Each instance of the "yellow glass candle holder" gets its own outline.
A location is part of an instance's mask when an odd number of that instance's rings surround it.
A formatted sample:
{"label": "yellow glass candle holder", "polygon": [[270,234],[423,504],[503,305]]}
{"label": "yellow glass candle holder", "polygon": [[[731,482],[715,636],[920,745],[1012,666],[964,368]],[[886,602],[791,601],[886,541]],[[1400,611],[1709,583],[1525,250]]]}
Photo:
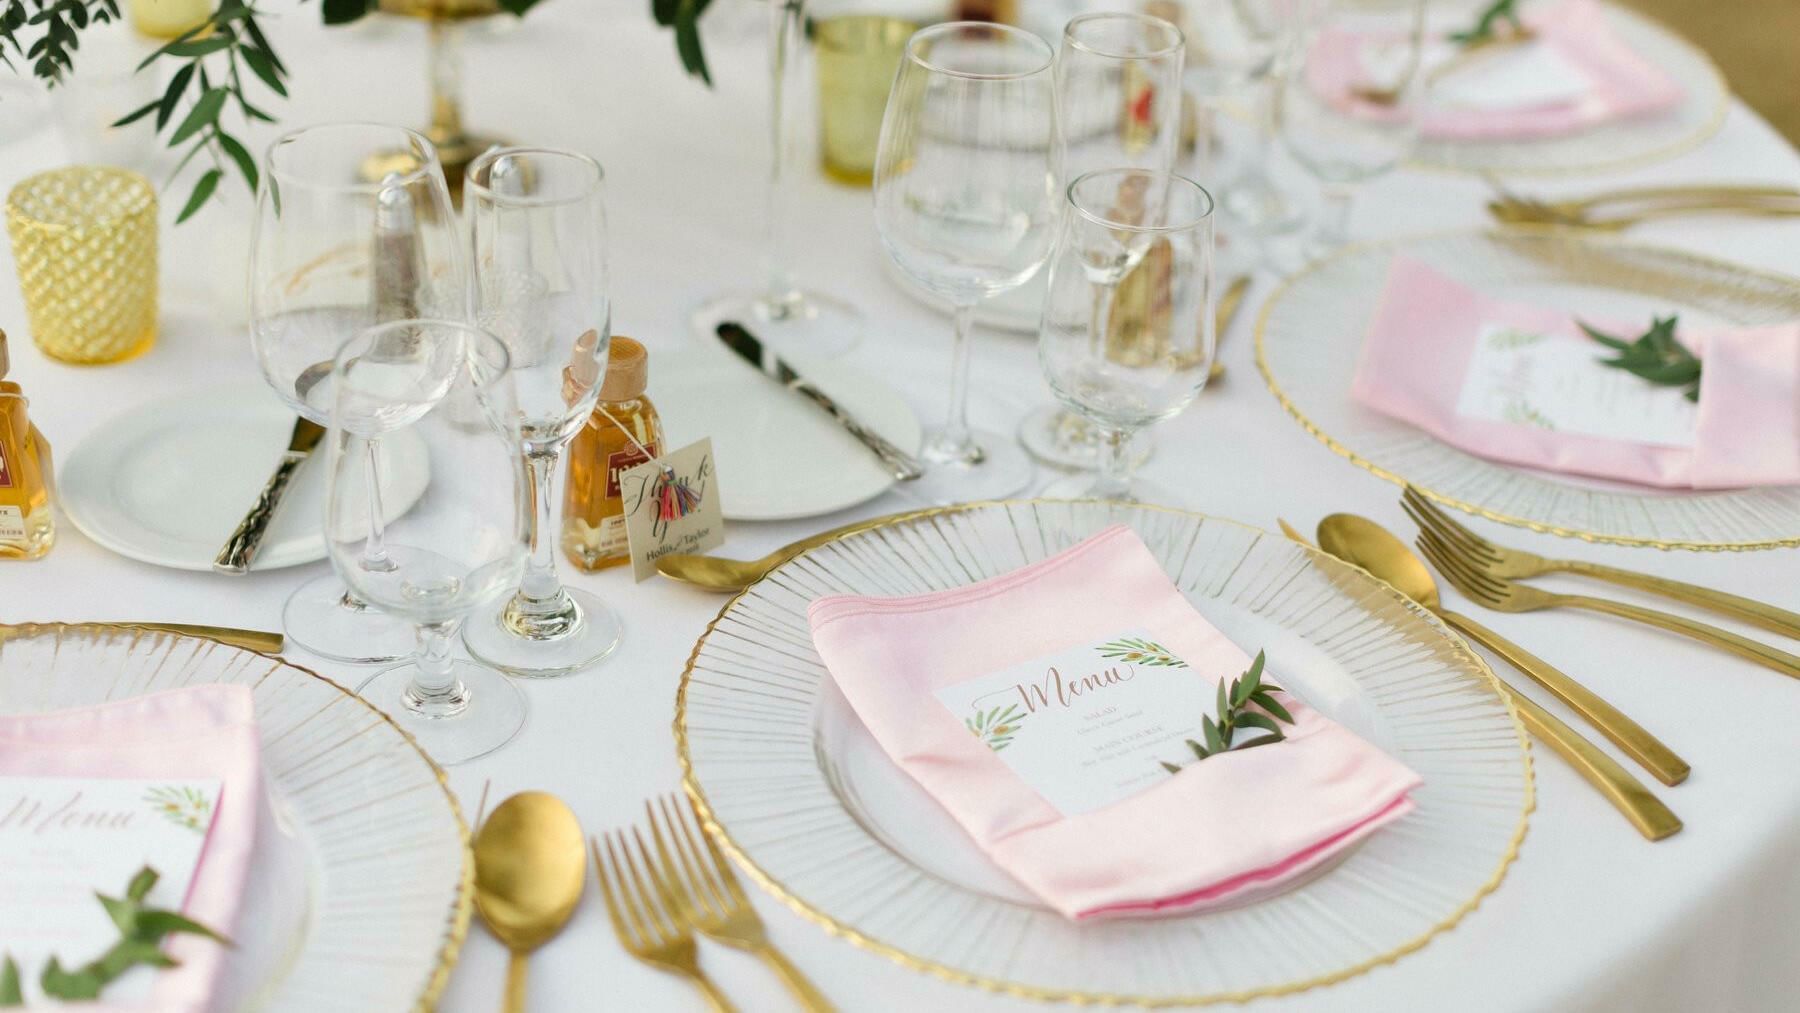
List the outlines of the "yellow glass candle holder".
{"label": "yellow glass candle holder", "polygon": [[842,182],[865,186],[871,183],[886,101],[908,41],[918,27],[914,22],[878,15],[847,15],[818,21],[814,34],[820,94],[821,162],[827,175]]}
{"label": "yellow glass candle holder", "polygon": [[75,166],[29,176],[14,187],[6,201],[6,218],[31,337],[44,354],[73,363],[118,362],[148,349],[155,339],[158,301],[157,202],[152,184],[140,174],[115,167]]}

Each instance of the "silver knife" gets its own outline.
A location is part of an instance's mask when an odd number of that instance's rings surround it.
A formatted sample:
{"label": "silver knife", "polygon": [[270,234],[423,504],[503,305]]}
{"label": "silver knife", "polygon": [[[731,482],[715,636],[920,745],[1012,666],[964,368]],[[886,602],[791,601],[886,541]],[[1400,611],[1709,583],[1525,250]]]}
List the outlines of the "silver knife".
{"label": "silver knife", "polygon": [[880,458],[894,478],[902,482],[922,476],[923,468],[916,459],[858,421],[821,390],[809,383],[781,358],[765,348],[761,341],[737,322],[727,321],[717,325],[716,334],[727,347],[787,388],[805,397],[829,415]]}
{"label": "silver knife", "polygon": [[253,505],[213,561],[214,572],[238,575],[246,572],[293,476],[315,448],[325,433],[323,426],[304,418],[299,418],[294,425],[287,450]]}

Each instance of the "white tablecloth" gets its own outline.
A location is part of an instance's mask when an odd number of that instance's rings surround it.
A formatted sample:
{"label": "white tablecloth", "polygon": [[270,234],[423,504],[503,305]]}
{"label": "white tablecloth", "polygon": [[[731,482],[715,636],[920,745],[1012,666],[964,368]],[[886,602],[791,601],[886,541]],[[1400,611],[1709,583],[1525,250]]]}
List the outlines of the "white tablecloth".
{"label": "white tablecloth", "polygon": [[[1635,715],[1695,765],[1690,781],[1660,793],[1687,823],[1680,835],[1652,846],[1547,750],[1535,750],[1540,800],[1521,854],[1501,887],[1457,928],[1401,961],[1332,987],[1255,1005],[1271,1009],[1789,1009],[1800,988],[1800,750],[1800,685],[1687,642],[1599,616],[1483,616]],[[712,55],[717,92],[682,77],[668,37],[652,30],[644,2],[566,0],[540,8],[516,28],[479,36],[468,54],[470,122],[523,140],[588,150],[608,169],[616,329],[647,342],[654,363],[688,342],[685,312],[704,296],[756,280],[763,125],[761,51],[754,36],[718,40]],[[591,831],[641,818],[641,800],[679,784],[670,726],[676,682],[693,641],[723,600],[685,587],[613,573],[572,579],[614,602],[627,624],[623,647],[598,669],[525,686],[533,711],[521,737],[497,755],[450,772],[468,809],[491,778],[495,799],[531,787],[562,795]],[[238,180],[226,179],[231,202],[164,236],[165,308],[161,340],[150,354],[124,365],[81,369],[45,360],[28,341],[11,261],[0,264],[0,326],[11,332],[14,366],[39,424],[65,456],[104,418],[147,400],[223,382],[260,385],[239,312],[249,202]],[[1271,528],[1278,514],[1306,528],[1329,510],[1355,510],[1407,531],[1395,488],[1337,458],[1286,418],[1255,374],[1246,312],[1223,343],[1229,376],[1183,416],[1161,427],[1148,476],[1181,489],[1199,509]],[[157,569],[104,552],[63,520],[54,552],[37,564],[0,563],[0,615],[9,620],[161,619],[276,629],[284,596],[326,563],[238,579]],[[852,360],[892,381],[926,418],[942,411],[949,324],[886,283],[867,193],[807,176],[797,203],[797,273],[864,308],[870,333]],[[425,110],[422,28],[406,22],[323,32],[309,3],[272,26],[294,75],[292,102],[277,106],[286,126],[356,117],[414,124]],[[533,959],[533,1010],[699,1010],[697,992],[625,955],[591,894],[571,926]],[[758,901],[775,939],[846,1009],[1005,1009],[1029,1005],[938,981],[832,938],[773,902]],[[1800,555],[1675,554],[1591,547],[1506,530],[1506,541],[1662,572],[1800,609]],[[1604,178],[1603,183],[1737,179],[1800,182],[1800,158],[1759,119],[1735,103],[1720,133],[1699,150],[1654,167]],[[1354,213],[1353,233],[1370,237],[1481,224],[1484,186],[1470,178],[1404,171],[1374,185]],[[977,421],[1009,432],[1023,411],[1047,399],[1028,338],[980,333],[974,359]],[[1705,220],[1646,227],[1637,236],[1772,269],[1790,269],[1800,225]],[[502,947],[475,925],[442,1005],[458,1012],[496,1009],[505,965]],[[784,1009],[786,998],[772,977],[743,955],[707,945],[704,960],[746,1009]],[[840,517],[733,528],[723,552],[748,558],[823,527],[901,507],[891,495]],[[0,140],[0,185],[62,158],[53,133]],[[362,672],[294,652],[295,659],[352,685]],[[1251,306],[1268,293],[1273,276],[1261,276]]]}

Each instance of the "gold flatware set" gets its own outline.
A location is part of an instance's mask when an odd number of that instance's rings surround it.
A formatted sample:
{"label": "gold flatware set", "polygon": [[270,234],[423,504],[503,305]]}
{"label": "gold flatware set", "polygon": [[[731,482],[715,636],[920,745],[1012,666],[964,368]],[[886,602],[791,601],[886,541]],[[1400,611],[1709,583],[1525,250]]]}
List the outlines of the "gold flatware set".
{"label": "gold flatware set", "polygon": [[1486,206],[1492,218],[1504,225],[1551,225],[1614,233],[1648,221],[1689,215],[1718,214],[1776,218],[1800,216],[1800,189],[1776,185],[1724,184],[1621,188],[1584,197],[1555,200],[1528,197],[1509,191],[1493,176],[1487,177],[1497,194]]}

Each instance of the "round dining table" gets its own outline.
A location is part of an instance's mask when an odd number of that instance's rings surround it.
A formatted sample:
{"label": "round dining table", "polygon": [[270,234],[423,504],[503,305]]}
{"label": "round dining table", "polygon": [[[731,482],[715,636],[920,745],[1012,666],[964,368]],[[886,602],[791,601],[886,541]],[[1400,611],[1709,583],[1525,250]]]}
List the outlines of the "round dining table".
{"label": "round dining table", "polygon": [[[1517,860],[1475,911],[1420,949],[1340,983],[1250,1004],[1261,1011],[1791,1009],[1800,985],[1800,684],[1703,646],[1605,616],[1567,612],[1496,616],[1446,592],[1451,602],[1575,676],[1653,730],[1694,767],[1687,783],[1655,790],[1686,824],[1673,838],[1651,844],[1553,753],[1534,747],[1537,801]],[[708,296],[761,279],[767,119],[765,52],[754,19],[728,5],[708,39],[713,89],[688,76],[642,1],[561,0],[471,33],[464,63],[468,122],[516,141],[589,152],[605,166],[614,329],[649,346],[651,372],[697,344],[687,315]],[[522,734],[498,752],[447,771],[464,812],[530,788],[560,795],[590,833],[641,821],[646,798],[681,790],[672,716],[686,658],[726,598],[660,578],[634,583],[628,568],[567,578],[608,601],[624,620],[623,645],[599,665],[566,677],[520,682],[531,708]],[[253,198],[228,174],[216,204],[175,226],[193,170],[163,192],[161,335],[149,353],[118,365],[79,367],[47,359],[30,344],[11,255],[0,252],[0,317],[34,420],[62,456],[75,449],[107,418],[154,400],[226,385],[265,390],[246,332],[244,270]],[[1255,313],[1280,279],[1265,265],[1220,346],[1225,372],[1181,415],[1157,427],[1144,475],[1183,497],[1182,506],[1273,530],[1279,517],[1308,532],[1328,512],[1355,511],[1410,535],[1397,487],[1337,456],[1283,413],[1254,365]],[[846,362],[893,385],[926,423],[943,411],[948,383],[950,321],[895,287],[876,233],[870,191],[829,181],[808,162],[795,169],[786,227],[798,278],[862,309],[867,331]],[[327,562],[237,576],[163,569],[108,553],[60,516],[56,546],[40,562],[0,562],[0,620],[162,621],[278,630],[285,596]],[[290,100],[272,104],[283,123],[248,132],[258,151],[283,128],[342,119],[421,123],[427,108],[424,26],[396,18],[325,29],[312,3],[287,9],[267,26],[292,74]],[[826,932],[745,881],[773,939],[841,1009],[1019,1011],[1039,1004],[923,975]],[[531,1010],[700,1010],[703,998],[686,982],[632,959],[615,938],[590,874],[586,897],[567,928],[531,958]],[[1800,155],[1735,98],[1710,139],[1655,164],[1596,174],[1508,180],[1523,191],[1555,195],[1630,184],[1728,181],[1800,184]],[[1472,520],[1471,524],[1503,544],[1649,571],[1800,609],[1800,551],[1694,552],[1593,545]],[[1477,176],[1403,167],[1364,188],[1349,226],[1357,240],[1485,226],[1490,184]],[[1773,271],[1800,271],[1800,219],[1685,218],[1643,225],[1630,239],[1702,253]],[[973,355],[973,422],[1006,434],[1049,397],[1031,336],[981,328]],[[439,1003],[452,1013],[499,1009],[508,954],[475,918]],[[720,554],[751,559],[803,535],[914,505],[892,491],[848,511],[797,521],[730,524]],[[742,1009],[792,1008],[779,981],[749,955],[703,942],[702,961]],[[0,137],[0,188],[70,159],[71,142],[50,116],[24,135]],[[289,660],[353,687],[370,671],[291,650]],[[110,141],[156,168],[170,159],[129,137]],[[1283,161],[1270,171],[1309,200],[1312,185]],[[1576,721],[1534,685],[1524,693]],[[810,118],[813,95],[799,95],[794,115]]]}

